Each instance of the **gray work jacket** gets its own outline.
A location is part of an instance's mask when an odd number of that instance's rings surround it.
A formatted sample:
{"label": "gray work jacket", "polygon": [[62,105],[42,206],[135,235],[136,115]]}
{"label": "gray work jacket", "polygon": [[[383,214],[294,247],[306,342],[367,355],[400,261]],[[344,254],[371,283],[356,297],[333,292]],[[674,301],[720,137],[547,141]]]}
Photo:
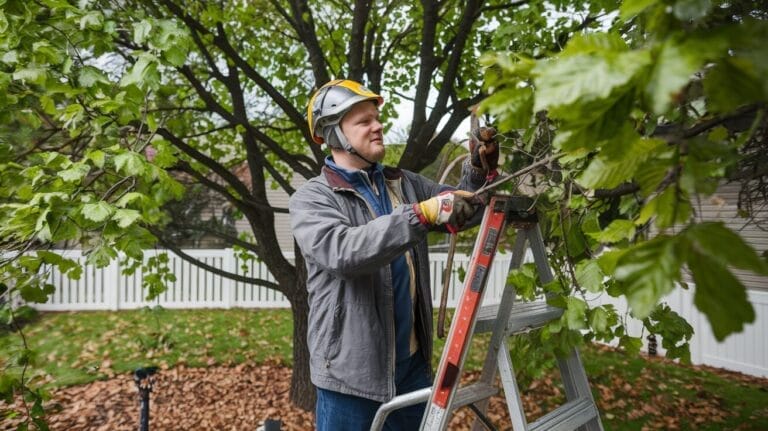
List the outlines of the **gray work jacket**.
{"label": "gray work jacket", "polygon": [[[394,208],[391,214],[376,217],[368,202],[339,174],[324,166],[321,175],[310,180],[293,194],[289,203],[292,232],[305,260],[308,274],[307,284],[309,305],[308,336],[311,382],[321,388],[383,402],[395,397],[395,341],[393,287],[390,262],[407,251],[411,251],[416,278],[416,300],[414,306],[414,325],[421,353],[429,365],[432,353],[432,305],[426,236],[428,229],[420,223],[410,204],[422,201],[452,188],[440,185],[412,172],[391,168],[384,168],[385,182],[393,202],[405,203]],[[473,190],[482,185],[484,177],[465,163],[460,189]]]}

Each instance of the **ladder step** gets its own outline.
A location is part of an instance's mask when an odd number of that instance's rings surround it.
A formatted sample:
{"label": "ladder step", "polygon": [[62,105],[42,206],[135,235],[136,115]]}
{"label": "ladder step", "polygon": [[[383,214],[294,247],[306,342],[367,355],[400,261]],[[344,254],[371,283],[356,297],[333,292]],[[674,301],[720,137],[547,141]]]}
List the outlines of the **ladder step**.
{"label": "ladder step", "polygon": [[590,421],[598,416],[598,411],[593,401],[588,398],[579,398],[568,402],[548,413],[529,425],[528,431],[567,431],[574,430]]}
{"label": "ladder step", "polygon": [[487,399],[497,394],[499,390],[497,387],[483,383],[474,383],[463,387],[459,388],[452,403],[452,408],[455,409],[483,400]]}
{"label": "ladder step", "polygon": [[[549,305],[543,301],[535,301],[537,302],[517,303],[513,306],[507,326],[507,332],[509,335],[529,330],[538,328],[552,320],[559,318],[563,314],[563,309]],[[475,333],[491,332],[498,314],[499,303],[479,308],[475,329]]]}

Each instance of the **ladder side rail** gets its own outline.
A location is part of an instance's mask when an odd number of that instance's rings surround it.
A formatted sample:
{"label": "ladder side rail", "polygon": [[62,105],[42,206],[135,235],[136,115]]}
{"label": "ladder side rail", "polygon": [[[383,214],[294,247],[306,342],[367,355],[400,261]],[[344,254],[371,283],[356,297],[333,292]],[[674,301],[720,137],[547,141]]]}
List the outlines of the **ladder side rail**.
{"label": "ladder side rail", "polygon": [[[526,418],[520,390],[516,378],[513,365],[508,350],[509,348],[505,340],[502,340],[501,346],[502,350],[499,350],[497,356],[499,373],[505,395],[507,406],[511,421],[512,427],[515,431],[524,431],[528,430],[528,424]],[[476,420],[474,428],[479,427]]]}
{"label": "ladder side rail", "polygon": [[[506,282],[492,332],[491,338],[479,381],[486,384],[490,385],[494,383],[499,358],[501,353],[509,354],[502,350],[506,349],[505,339],[509,320],[516,296],[516,287],[510,283]],[[526,232],[522,229],[518,229],[516,238],[507,274],[513,270],[520,268],[525,257],[527,236]],[[483,415],[487,411],[489,400],[485,399],[474,404]],[[484,429],[483,425],[476,420],[472,429],[478,431]]]}
{"label": "ladder side rail", "polygon": [[561,376],[568,400],[585,399],[590,401],[594,407],[595,416],[584,425],[578,428],[578,431],[603,431],[603,427],[595,401],[591,391],[587,375],[580,357],[578,349],[574,347],[567,358],[557,358],[558,366],[560,370]]}
{"label": "ladder side rail", "polygon": [[[568,401],[574,401],[580,398],[589,399],[594,405],[594,402],[587,377],[577,349],[574,347],[567,358],[557,358],[558,365]],[[529,243],[539,274],[542,283],[546,284],[550,282],[554,279],[551,269],[549,266],[545,247],[539,225],[538,224],[530,228]],[[603,431],[602,425],[598,415],[585,425],[579,428],[579,431]]]}

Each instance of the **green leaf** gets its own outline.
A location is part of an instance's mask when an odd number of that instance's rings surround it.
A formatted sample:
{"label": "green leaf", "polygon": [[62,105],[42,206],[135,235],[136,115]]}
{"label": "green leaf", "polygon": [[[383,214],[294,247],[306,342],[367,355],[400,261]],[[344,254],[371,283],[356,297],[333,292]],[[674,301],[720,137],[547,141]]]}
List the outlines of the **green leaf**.
{"label": "green leaf", "polygon": [[172,66],[179,67],[184,65],[187,60],[187,58],[189,51],[183,46],[177,45],[173,45],[163,51],[163,56]]}
{"label": "green leaf", "polygon": [[619,347],[624,349],[628,356],[633,357],[637,356],[640,352],[643,345],[642,339],[638,337],[633,337],[626,335],[620,337],[619,342]]}
{"label": "green leaf", "polygon": [[53,99],[47,95],[41,95],[39,99],[41,107],[46,114],[52,115],[56,114],[56,107],[55,103]]}
{"label": "green leaf", "polygon": [[693,21],[701,19],[707,15],[712,5],[710,0],[677,0],[673,7],[673,12],[675,17],[683,21]]}
{"label": "green leaf", "polygon": [[664,42],[655,64],[645,91],[650,103],[653,112],[659,115],[665,113],[672,102],[680,99],[680,92],[683,86],[689,82],[693,73],[701,67],[702,63],[697,53],[688,52],[673,39]]}
{"label": "green leaf", "polygon": [[109,81],[105,75],[98,69],[92,66],[85,66],[79,71],[78,82],[82,87],[89,88],[93,86],[98,83],[109,83]]}
{"label": "green leaf", "polygon": [[133,40],[136,45],[142,45],[147,39],[151,32],[152,28],[152,23],[145,19],[133,24]]}
{"label": "green leaf", "polygon": [[[18,52],[15,50],[10,50],[12,51],[5,52],[0,59],[3,63],[9,64],[14,64],[18,62]],[[0,11],[0,14],[2,14],[2,11]],[[2,32],[1,30],[0,33]]]}
{"label": "green leaf", "polygon": [[658,188],[667,175],[668,171],[671,167],[671,161],[652,158],[642,163],[637,169],[635,173],[634,179],[639,186],[643,195],[647,197],[652,195]]}
{"label": "green leaf", "polygon": [[91,11],[81,17],[80,24],[80,30],[85,30],[86,28],[94,30],[97,30],[101,28],[103,24],[103,16],[101,12],[97,11]]}
{"label": "green leaf", "polygon": [[719,341],[724,340],[728,335],[742,331],[745,324],[755,322],[755,312],[747,296],[745,287],[721,262],[699,252],[694,249],[689,255],[687,263],[691,270],[696,287],[694,298],[694,303],[699,310],[707,316],[714,336]]}
{"label": "green leaf", "polygon": [[620,16],[621,20],[626,21],[629,19],[642,12],[649,7],[659,2],[659,0],[626,0],[621,3],[620,12]]}
{"label": "green leaf", "polygon": [[96,203],[89,203],[82,206],[81,212],[86,219],[96,222],[101,222],[106,220],[114,213],[114,209],[108,202],[100,201]]}
{"label": "green leaf", "polygon": [[682,101],[683,96],[681,92],[684,86],[691,81],[693,74],[701,69],[707,61],[712,61],[728,54],[730,32],[736,31],[729,28],[724,28],[717,31],[710,31],[706,33],[695,33],[684,40],[674,37],[670,37],[662,44],[645,90],[649,105],[654,113],[660,115],[665,113],[673,103],[677,104]]}
{"label": "green leaf", "polygon": [[576,264],[575,271],[576,279],[580,286],[594,293],[599,292],[603,290],[603,281],[604,275],[600,268],[599,263],[595,260],[583,260]]}
{"label": "green leaf", "polygon": [[707,100],[707,106],[713,112],[727,113],[743,105],[763,101],[768,97],[768,89],[765,85],[765,80],[759,74],[753,62],[743,57],[733,57],[717,63],[705,74],[703,82],[704,90]]}
{"label": "green leaf", "polygon": [[152,87],[156,85],[159,81],[159,77],[157,73],[157,58],[149,53],[141,53],[137,60],[127,73],[123,76],[120,82],[120,87],[126,87],[132,85],[136,85],[141,88]]}
{"label": "green leaf", "polygon": [[85,159],[93,162],[94,166],[100,169],[104,167],[105,159],[106,159],[105,154],[102,150],[94,149],[86,153]]}
{"label": "green leaf", "polygon": [[162,140],[156,140],[152,145],[156,151],[152,160],[153,164],[161,168],[165,168],[173,166],[178,160],[175,153],[175,147],[166,141]]}
{"label": "green leaf", "polygon": [[16,70],[13,74],[13,79],[40,85],[44,84],[47,78],[47,71],[43,68],[32,67]]}
{"label": "green leaf", "polygon": [[76,224],[68,220],[63,220],[56,228],[52,233],[51,241],[56,242],[69,240],[73,240],[77,239],[79,234],[79,230]]}
{"label": "green leaf", "polygon": [[8,27],[8,23],[7,19],[3,10],[0,10],[0,34],[5,33]]}
{"label": "green leaf", "polygon": [[521,88],[505,88],[498,91],[487,98],[481,103],[479,113],[487,112],[497,118],[499,128],[503,130],[520,129],[525,128],[530,124],[533,113],[532,109],[533,105],[533,91],[531,87],[525,87]]}
{"label": "green leaf", "polygon": [[64,257],[56,253],[39,249],[36,254],[44,263],[57,266],[60,272],[66,274],[71,278],[77,278],[77,277],[82,269],[81,265],[76,261],[72,259]]}
{"label": "green leaf", "polygon": [[716,222],[706,222],[698,223],[687,228],[682,234],[691,242],[693,248],[724,265],[752,271],[758,274],[768,275],[768,262],[759,256],[755,250],[740,236],[725,226],[722,221]]}
{"label": "green leaf", "polygon": [[673,359],[678,358],[687,363],[690,363],[690,351],[688,342],[692,337],[694,333],[692,326],[682,317],[672,310],[665,304],[660,304],[646,320],[642,321],[650,333],[662,335],[662,345],[666,350],[666,356]]}
{"label": "green leaf", "polygon": [[535,265],[529,263],[523,265],[518,269],[510,271],[507,277],[507,284],[515,286],[516,293],[525,300],[533,300],[536,295],[535,288],[536,290],[536,272]]}
{"label": "green leaf", "polygon": [[68,169],[59,172],[56,174],[66,182],[78,183],[88,174],[90,170],[89,166],[83,163],[79,162],[79,163],[74,164]]}
{"label": "green leaf", "polygon": [[588,316],[589,327],[597,333],[602,333],[606,332],[609,328],[610,315],[603,307],[597,307],[589,311]]}
{"label": "green leaf", "polygon": [[118,172],[122,172],[131,176],[137,176],[143,174],[145,171],[145,162],[143,157],[138,153],[130,151],[126,151],[115,156],[114,159],[115,166]]}
{"label": "green leaf", "polygon": [[117,258],[117,253],[115,249],[102,243],[96,247],[90,250],[86,251],[87,258],[86,259],[86,263],[89,264],[94,265],[98,268],[102,268],[108,266],[112,259]]}
{"label": "green leaf", "polygon": [[608,189],[613,188],[631,179],[634,172],[639,164],[640,160],[636,159],[629,159],[625,161],[608,161],[603,157],[597,155],[590,163],[585,171],[577,178],[577,182],[582,186],[591,189],[603,188]]}
{"label": "green leaf", "polygon": [[147,197],[141,193],[137,192],[129,192],[122,196],[119,200],[115,202],[115,206],[119,208],[124,208],[128,205],[132,203],[137,201],[141,201],[143,199]]}
{"label": "green leaf", "polygon": [[668,187],[663,193],[656,198],[657,202],[655,223],[658,228],[663,229],[667,228],[679,223],[683,223],[687,222],[691,215],[692,209],[690,202],[687,196],[683,191],[679,191],[672,187]]}
{"label": "green leaf", "polygon": [[678,190],[673,186],[669,186],[660,194],[654,197],[646,203],[635,222],[636,225],[643,225],[655,216],[655,225],[660,229],[665,229],[675,225],[675,224],[687,222],[692,212],[692,208],[689,200],[687,196],[682,190]]}
{"label": "green leaf", "polygon": [[137,221],[141,219],[141,215],[138,210],[128,209],[117,209],[112,217],[113,220],[117,221],[118,226],[122,228],[126,228]]}
{"label": "green leaf", "polygon": [[626,249],[614,249],[603,252],[597,259],[597,261],[604,274],[610,275],[614,274],[616,268],[619,260],[627,251]]}
{"label": "green leaf", "polygon": [[637,73],[650,63],[650,54],[645,51],[630,51],[609,55],[585,54],[569,56],[546,62],[539,63],[533,71],[538,76],[535,80],[537,91],[535,96],[534,111],[549,110],[552,117],[571,119],[578,119],[590,114],[585,104],[589,102],[608,99],[616,89],[629,85]]}
{"label": "green leaf", "polygon": [[603,231],[586,233],[591,237],[602,243],[608,243],[608,244],[617,242],[634,237],[635,233],[635,225],[631,220],[621,219],[614,219]]}
{"label": "green leaf", "polygon": [[653,139],[641,138],[631,142],[624,143],[624,151],[621,159],[612,160],[601,154],[594,158],[585,171],[581,174],[577,180],[582,186],[592,189],[602,188],[611,189],[619,185],[632,179],[639,166],[649,155],[653,150],[664,144],[661,140]]}
{"label": "green leaf", "polygon": [[577,34],[570,40],[561,54],[563,56],[582,54],[621,52],[628,50],[626,41],[622,39],[619,33],[581,33]]}
{"label": "green leaf", "polygon": [[55,287],[50,284],[45,284],[39,285],[28,283],[20,287],[19,292],[23,299],[30,302],[43,303],[47,302],[49,296],[55,292]]}
{"label": "green leaf", "polygon": [[569,329],[578,330],[587,328],[586,314],[587,308],[587,304],[580,298],[570,296],[566,299],[567,303],[567,306],[562,318],[563,321]]}
{"label": "green leaf", "polygon": [[651,313],[658,303],[660,299],[674,289],[674,284],[680,277],[681,257],[677,251],[678,238],[661,235],[650,240],[628,249],[618,260],[614,273],[615,279],[624,284],[628,303],[633,315],[639,319],[643,319]]}

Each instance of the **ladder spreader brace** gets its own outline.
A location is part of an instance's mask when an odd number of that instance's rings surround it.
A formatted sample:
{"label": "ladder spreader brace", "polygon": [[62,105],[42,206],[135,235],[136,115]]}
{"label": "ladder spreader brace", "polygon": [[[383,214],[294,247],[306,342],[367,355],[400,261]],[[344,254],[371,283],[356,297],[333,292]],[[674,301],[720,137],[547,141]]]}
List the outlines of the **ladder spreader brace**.
{"label": "ladder spreader brace", "polygon": [[[397,396],[379,408],[370,429],[376,431],[382,428],[387,416],[394,410],[428,401],[420,429],[433,431],[446,429],[452,412],[469,404],[482,417],[487,409],[489,398],[499,392],[494,382],[498,368],[512,424],[515,431],[573,430],[586,431],[604,431],[578,351],[574,347],[566,358],[556,358],[566,393],[566,403],[529,424],[526,420],[522,402],[506,340],[508,336],[538,328],[562,315],[563,310],[540,301],[514,305],[516,290],[514,285],[506,284],[500,304],[480,306],[490,270],[502,235],[507,224],[517,229],[517,235],[509,267],[510,271],[521,266],[526,250],[526,242],[531,250],[541,282],[545,284],[553,280],[536,214],[531,198],[494,195],[486,208],[478,237],[470,260],[462,294],[453,317],[433,386]],[[459,381],[473,333],[493,332],[479,381],[459,389]]]}

